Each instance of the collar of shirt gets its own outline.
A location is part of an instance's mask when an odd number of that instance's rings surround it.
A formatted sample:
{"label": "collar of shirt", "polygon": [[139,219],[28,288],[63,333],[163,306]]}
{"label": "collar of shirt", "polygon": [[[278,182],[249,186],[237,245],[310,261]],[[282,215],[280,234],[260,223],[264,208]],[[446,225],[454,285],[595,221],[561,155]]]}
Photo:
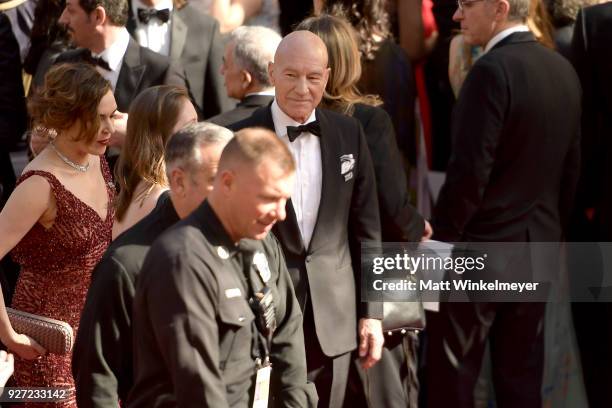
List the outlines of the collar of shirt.
{"label": "collar of shirt", "polygon": [[493,37],[489,41],[485,46],[484,53],[488,52],[490,50],[497,44],[505,38],[514,33],[519,32],[526,32],[531,30],[525,25],[516,25],[506,29],[500,32]]}
{"label": "collar of shirt", "polygon": [[106,61],[107,61],[110,67],[113,72],[117,72],[119,71],[125,54],[128,47],[130,36],[126,28],[124,26],[119,33],[118,37],[115,42],[101,53],[99,54],[92,54],[93,56],[98,57],[102,57]]}
{"label": "collar of shirt", "polygon": [[276,95],[275,94],[275,92],[274,88],[269,88],[271,89],[261,91],[259,92],[255,92],[246,94],[245,97],[247,97],[253,95],[272,96]]}
{"label": "collar of shirt", "polygon": [[[138,11],[137,13],[138,8],[151,9],[160,10],[165,9],[169,9],[171,13],[173,9],[173,0],[162,0],[157,4],[152,7],[143,3],[139,0],[131,0],[131,6],[132,12],[136,22],[137,26],[141,26],[145,25],[139,21],[138,16]],[[151,19],[147,25],[155,24],[159,25],[166,24],[156,19]]]}
{"label": "collar of shirt", "polygon": [[312,111],[309,117],[304,123],[300,123],[296,121],[287,115],[279,106],[275,98],[271,106],[271,111],[275,129],[276,134],[281,138],[287,137],[287,126],[298,126],[312,122],[316,120],[316,110]]}
{"label": "collar of shirt", "polygon": [[[223,247],[227,252],[227,258],[234,256],[238,251],[238,247],[235,242],[233,242],[222,223],[206,199],[188,218],[194,217],[198,220],[204,234],[211,245],[217,247]],[[224,258],[223,253],[218,253],[219,257]]]}

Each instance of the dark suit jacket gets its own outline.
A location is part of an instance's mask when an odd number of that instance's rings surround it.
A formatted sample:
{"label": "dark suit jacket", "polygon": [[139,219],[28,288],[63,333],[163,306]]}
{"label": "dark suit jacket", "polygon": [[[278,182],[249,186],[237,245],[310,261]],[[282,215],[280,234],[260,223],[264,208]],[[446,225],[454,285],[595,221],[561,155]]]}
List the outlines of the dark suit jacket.
{"label": "dark suit jacket", "polygon": [[76,396],[79,407],[117,407],[119,400],[125,401],[133,384],[132,321],[132,306],[134,298],[136,282],[146,256],[155,239],[179,220],[168,193],[164,192],[160,197],[154,210],[148,215],[113,241],[94,270],[85,305],[81,317],[80,330],[75,343],[71,369],[77,386]]}
{"label": "dark suit jacket", "polygon": [[[185,86],[183,72],[178,66],[171,64],[170,60],[166,57],[141,46],[131,38],[124,57],[114,93],[119,112],[128,112],[131,102],[141,91],[152,86],[167,84],[172,84],[181,86]],[[81,48],[74,50],[70,50],[59,55],[55,63],[82,61],[83,57],[89,50]]]}
{"label": "dark suit jacket", "polygon": [[21,63],[18,44],[13,33],[10,21],[4,13],[0,13],[0,79],[0,127],[0,209],[14,188],[16,180],[9,153],[10,149],[18,142],[26,127],[27,119],[25,99],[21,75]]}
{"label": "dark suit jacket", "polygon": [[[380,241],[380,224],[375,180],[371,158],[361,126],[355,119],[327,110],[317,109],[316,116],[321,128],[322,190],[317,222],[308,249],[304,246],[291,202],[287,202],[287,220],[275,225],[274,232],[281,243],[298,299],[303,309],[307,298],[311,301],[317,335],[322,351],[328,356],[336,356],[355,349],[357,345],[357,317],[382,318],[382,305],[377,303],[363,303],[358,313],[357,304],[360,299],[360,272],[353,267],[348,240],[361,241]],[[229,127],[235,130],[258,125],[274,131],[270,105],[255,111],[252,116]],[[340,155],[352,154],[355,161],[351,179],[341,175]]]}
{"label": "dark suit jacket", "polygon": [[522,242],[539,241],[556,242],[562,238],[562,224],[566,219],[572,202],[579,170],[580,98],[580,86],[576,75],[569,62],[559,54],[538,44],[532,33],[512,33],[476,62],[467,76],[456,105],[452,126],[453,146],[445,183],[441,190],[434,214],[434,237],[446,241],[483,241],[487,242],[514,241]]}
{"label": "dark suit jacket", "polygon": [[[572,59],[583,88],[582,144],[583,164],[576,209],[575,221],[587,224],[586,236],[584,229],[580,235],[572,238],[588,241],[612,241],[612,192],[610,188],[612,181],[612,74],[612,54],[609,49],[612,42],[612,3],[606,3],[584,8],[579,12],[576,22],[572,44]],[[596,210],[593,222],[586,219],[584,212],[589,208]]]}
{"label": "dark suit jacket", "polygon": [[390,117],[383,109],[356,103],[353,116],[361,123],[372,158],[376,180],[381,222],[381,228],[382,242],[418,242],[422,236],[424,229],[424,219],[410,203],[405,172],[400,153],[395,138],[395,134]]}
{"label": "dark suit jacket", "polygon": [[[200,118],[207,118],[232,108],[234,105],[226,95],[222,77],[219,70],[222,62],[224,47],[220,35],[218,22],[213,18],[200,12],[196,7],[188,3],[183,8],[173,10],[171,17],[171,31],[170,58],[178,63],[184,69],[187,80],[187,84]],[[129,32],[134,35],[136,27],[136,21],[130,7],[130,11],[127,26]]]}
{"label": "dark suit jacket", "polygon": [[206,121],[226,127],[247,118],[258,108],[267,105],[272,102],[275,96],[261,95],[250,95],[242,99],[234,109],[217,115],[206,120]]}

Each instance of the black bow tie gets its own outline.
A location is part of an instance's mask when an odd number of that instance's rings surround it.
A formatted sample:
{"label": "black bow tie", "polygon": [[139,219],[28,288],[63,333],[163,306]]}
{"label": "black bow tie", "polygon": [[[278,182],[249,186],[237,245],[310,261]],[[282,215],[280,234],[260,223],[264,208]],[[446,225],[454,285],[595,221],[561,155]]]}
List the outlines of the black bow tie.
{"label": "black bow tie", "polygon": [[321,136],[321,131],[320,126],[318,121],[314,121],[307,124],[298,126],[297,127],[291,126],[287,126],[287,131],[288,137],[290,142],[292,142],[303,132],[308,132],[316,136]]}
{"label": "black bow tie", "polygon": [[101,57],[97,57],[92,55],[91,52],[90,52],[82,54],[84,55],[84,60],[89,63],[99,66],[108,71],[112,71],[107,61]]}
{"label": "black bow tie", "polygon": [[159,10],[138,8],[137,11],[139,21],[144,24],[148,24],[151,18],[156,18],[163,23],[168,23],[170,16],[170,9],[163,9]]}

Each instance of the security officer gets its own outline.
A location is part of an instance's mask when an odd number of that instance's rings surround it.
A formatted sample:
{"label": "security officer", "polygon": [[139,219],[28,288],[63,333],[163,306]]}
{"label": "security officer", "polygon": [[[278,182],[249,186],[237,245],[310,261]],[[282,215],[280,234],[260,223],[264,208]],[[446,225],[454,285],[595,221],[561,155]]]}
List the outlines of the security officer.
{"label": "security officer", "polygon": [[280,247],[274,237],[268,234],[275,222],[284,219],[286,200],[290,197],[295,167],[290,152],[274,133],[261,129],[246,129],[236,134],[223,151],[213,189],[206,201],[187,218],[165,233],[154,243],[145,261],[137,285],[133,311],[135,367],[135,384],[128,399],[128,407],[174,406],[185,407],[227,407],[268,406],[267,396],[272,407],[307,407],[316,405],[316,392],[311,384],[307,384],[302,318]]}

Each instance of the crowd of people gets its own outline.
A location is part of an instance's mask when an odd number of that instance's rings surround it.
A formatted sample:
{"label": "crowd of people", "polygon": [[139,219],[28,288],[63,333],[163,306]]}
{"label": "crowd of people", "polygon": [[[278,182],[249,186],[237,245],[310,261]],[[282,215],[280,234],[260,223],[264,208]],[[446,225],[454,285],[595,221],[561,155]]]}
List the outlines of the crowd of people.
{"label": "crowd of people", "polygon": [[[611,240],[609,134],[612,130],[612,63],[606,42],[612,38],[612,4],[589,4],[575,0],[293,0],[12,0],[0,2],[0,209],[0,343],[0,382],[16,388],[47,387],[68,390],[67,397],[55,402],[26,401],[24,406],[101,407],[474,407],[484,359],[490,359],[493,394],[487,398],[500,407],[542,407],[545,360],[546,302],[441,302],[436,311],[428,311],[425,331],[384,332],[385,305],[364,296],[361,243],[442,241],[456,243],[598,242]],[[612,383],[610,303],[575,304],[573,313],[588,407],[608,407],[607,385]],[[6,307],[65,322],[75,331],[74,349],[66,354],[49,353],[34,336],[15,329]],[[486,270],[492,274],[519,270],[532,277],[541,268],[560,268],[559,258],[540,260],[506,248]],[[446,172],[439,195],[422,186],[430,168]],[[27,149],[30,161],[16,174],[10,152]],[[596,315],[604,330],[584,323]]]}

